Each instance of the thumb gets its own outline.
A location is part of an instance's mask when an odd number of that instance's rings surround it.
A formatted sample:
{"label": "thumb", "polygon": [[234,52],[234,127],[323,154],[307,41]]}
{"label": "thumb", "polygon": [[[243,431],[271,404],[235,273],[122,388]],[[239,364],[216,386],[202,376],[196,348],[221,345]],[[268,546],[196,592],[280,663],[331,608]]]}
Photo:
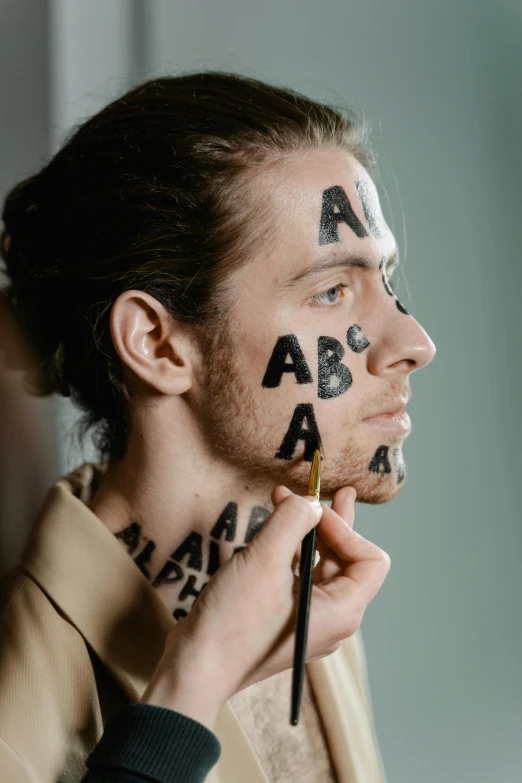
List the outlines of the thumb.
{"label": "thumb", "polygon": [[279,568],[288,567],[302,541],[308,532],[318,525],[324,508],[315,498],[296,495],[284,487],[276,487],[272,493],[272,500],[276,501],[282,498],[275,506],[274,511],[257,533],[251,543],[249,549],[255,550],[265,563],[269,562]]}
{"label": "thumb", "polygon": [[[286,497],[292,494],[288,488],[282,485],[281,485],[274,488],[272,492],[272,501],[274,506],[280,503]],[[301,555],[302,542],[300,541],[298,544],[292,559],[291,568],[294,575],[299,576],[299,566]],[[318,545],[319,541],[319,534],[317,534],[316,550],[320,547]],[[318,552],[316,551],[315,563],[317,563],[318,557]]]}

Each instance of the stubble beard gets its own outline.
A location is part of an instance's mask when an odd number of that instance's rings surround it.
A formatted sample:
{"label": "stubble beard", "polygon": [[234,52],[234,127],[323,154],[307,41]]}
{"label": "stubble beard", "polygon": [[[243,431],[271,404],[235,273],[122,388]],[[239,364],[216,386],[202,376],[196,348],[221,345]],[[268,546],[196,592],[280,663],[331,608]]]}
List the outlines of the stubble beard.
{"label": "stubble beard", "polygon": [[[291,460],[284,460],[274,457],[280,443],[273,442],[273,435],[263,418],[261,407],[256,402],[251,385],[245,379],[249,377],[249,367],[243,367],[238,358],[241,354],[228,328],[224,326],[213,332],[211,339],[205,338],[204,352],[206,372],[201,384],[202,392],[198,414],[203,434],[211,450],[220,458],[237,467],[243,476],[251,476],[255,483],[262,482],[271,487],[282,484],[298,494],[306,494],[311,464],[303,458],[303,441],[298,442],[296,457]],[[370,504],[381,504],[394,498],[405,486],[407,468],[404,462],[404,475],[399,484],[391,452],[397,448],[402,460],[402,439],[383,438],[381,445],[388,445],[391,473],[371,472],[370,466],[377,447],[361,432],[362,424],[351,421],[343,427],[346,433],[343,446],[335,451],[328,446],[328,441],[322,432],[321,499],[331,499],[339,488],[350,485],[357,490],[357,501]],[[339,437],[340,425],[336,425],[335,436]]]}

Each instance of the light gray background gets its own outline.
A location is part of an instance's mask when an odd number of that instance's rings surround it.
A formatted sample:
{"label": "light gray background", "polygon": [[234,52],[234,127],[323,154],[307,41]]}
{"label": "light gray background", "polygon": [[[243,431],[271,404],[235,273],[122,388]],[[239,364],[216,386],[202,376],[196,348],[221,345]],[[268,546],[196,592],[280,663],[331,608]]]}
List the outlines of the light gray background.
{"label": "light gray background", "polygon": [[[407,488],[392,505],[359,508],[355,527],[389,552],[393,565],[384,586],[367,611],[363,623],[377,732],[390,783],[515,783],[522,780],[521,571],[522,540],[519,507],[520,436],[520,318],[522,210],[521,123],[522,7],[513,0],[443,0],[433,3],[404,0],[303,1],[267,0],[257,4],[232,0],[183,2],[122,0],[58,0],[49,4],[47,42],[51,62],[46,75],[41,73],[41,48],[28,46],[13,56],[9,73],[3,67],[0,184],[4,189],[37,161],[43,134],[49,132],[49,150],[55,150],[71,123],[94,112],[139,80],[182,71],[211,68],[233,70],[297,89],[313,97],[352,102],[363,109],[373,125],[373,139],[380,152],[382,180],[390,201],[384,207],[406,260],[408,289],[399,287],[400,298],[430,333],[439,351],[432,365],[412,377],[412,434],[404,449],[410,468]],[[78,454],[65,438],[71,410],[57,399],[58,473],[70,469],[92,453]],[[24,7],[29,13],[12,35],[43,41],[32,14],[42,3],[0,1],[1,20]],[[48,104],[42,101],[42,81],[48,83]]]}

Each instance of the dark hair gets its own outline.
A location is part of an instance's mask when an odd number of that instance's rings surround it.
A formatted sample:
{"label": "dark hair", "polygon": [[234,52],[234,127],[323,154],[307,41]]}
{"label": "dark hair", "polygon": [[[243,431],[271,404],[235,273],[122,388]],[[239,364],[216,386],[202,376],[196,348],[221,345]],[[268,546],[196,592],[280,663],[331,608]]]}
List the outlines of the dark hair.
{"label": "dark hair", "polygon": [[112,305],[123,290],[140,289],[157,298],[175,319],[203,326],[224,311],[217,306],[225,279],[235,265],[242,263],[263,235],[248,218],[255,207],[246,188],[250,171],[300,151],[334,144],[348,150],[369,170],[376,162],[368,140],[368,122],[354,109],[334,110],[294,92],[233,74],[207,72],[150,80],[129,91],[75,129],[63,146],[39,172],[17,184],[7,195],[2,215],[5,228],[0,240],[0,252],[12,283],[3,290],[4,301],[13,311],[38,360],[38,384],[30,392],[41,395],[57,392],[71,397],[84,413],[80,426],[82,436],[95,425],[94,442],[102,457],[115,461],[125,455],[131,422],[132,399],[123,377],[123,367],[111,339],[109,321]]}

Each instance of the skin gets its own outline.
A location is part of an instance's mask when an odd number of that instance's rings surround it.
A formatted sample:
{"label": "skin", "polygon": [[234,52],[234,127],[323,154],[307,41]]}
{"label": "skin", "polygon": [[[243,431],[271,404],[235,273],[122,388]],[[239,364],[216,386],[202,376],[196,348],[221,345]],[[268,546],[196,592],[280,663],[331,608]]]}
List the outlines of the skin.
{"label": "skin", "polygon": [[[322,499],[330,499],[341,486],[354,486],[359,502],[376,503],[388,502],[405,487],[407,473],[401,449],[406,436],[364,422],[410,395],[409,374],[429,363],[436,352],[433,343],[414,317],[401,312],[383,282],[382,258],[389,280],[395,267],[396,241],[382,217],[376,189],[367,171],[348,152],[332,147],[301,153],[257,172],[252,190],[267,226],[266,242],[228,278],[226,290],[227,320],[204,334],[175,322],[156,299],[140,290],[125,291],[114,304],[110,320],[113,341],[135,391],[136,404],[128,452],[122,462],[110,467],[90,506],[134,559],[140,557],[152,584],[168,563],[176,580],[154,585],[162,599],[178,619],[186,614],[209,578],[209,561],[224,563],[251,537],[253,508],[271,510],[271,490],[281,484],[300,494],[306,494],[310,462],[303,459],[304,443],[299,440],[292,460],[275,458],[297,405],[312,404],[322,441]],[[353,380],[344,393],[325,399],[318,394],[318,337],[337,339],[344,349],[343,363],[349,368]],[[319,244],[322,192],[334,186],[342,187],[367,234],[361,238],[344,221],[337,224],[338,241]],[[297,383],[295,373],[283,372],[279,386],[267,388],[261,385],[277,340],[284,335],[295,335],[310,370],[312,383]],[[389,472],[369,469],[380,448],[388,446]],[[235,520],[217,530],[216,522],[229,503],[237,504]],[[350,253],[364,259],[365,267],[342,264]],[[350,341],[368,341],[360,351],[350,348],[346,333],[352,326]],[[132,523],[139,527],[137,540],[123,534]],[[363,180],[366,211],[357,193]],[[372,234],[367,218],[370,208],[375,229]],[[179,555],[192,543],[194,554]]]}

